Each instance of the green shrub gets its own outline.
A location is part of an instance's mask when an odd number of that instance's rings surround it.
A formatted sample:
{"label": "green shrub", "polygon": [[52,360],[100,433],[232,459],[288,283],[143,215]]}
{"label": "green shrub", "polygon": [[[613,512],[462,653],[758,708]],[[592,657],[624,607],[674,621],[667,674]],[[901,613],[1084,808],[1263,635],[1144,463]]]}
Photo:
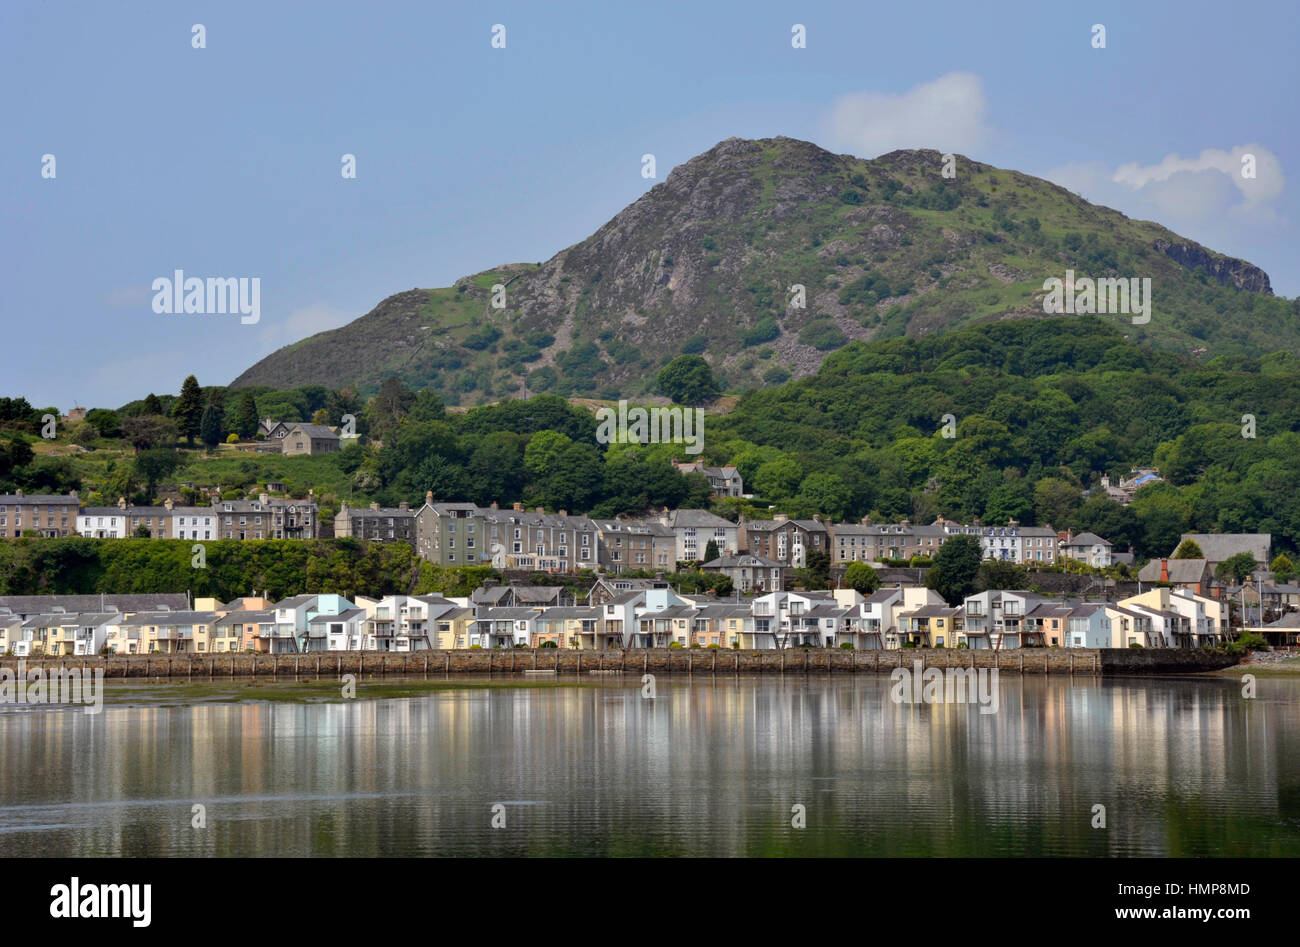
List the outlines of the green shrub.
{"label": "green shrub", "polygon": [[844,345],[848,341],[843,332],[829,319],[815,319],[803,327],[798,336],[800,342],[824,351]]}
{"label": "green shrub", "polygon": [[838,646],[844,650],[854,650],[854,645],[850,642],[843,642]]}

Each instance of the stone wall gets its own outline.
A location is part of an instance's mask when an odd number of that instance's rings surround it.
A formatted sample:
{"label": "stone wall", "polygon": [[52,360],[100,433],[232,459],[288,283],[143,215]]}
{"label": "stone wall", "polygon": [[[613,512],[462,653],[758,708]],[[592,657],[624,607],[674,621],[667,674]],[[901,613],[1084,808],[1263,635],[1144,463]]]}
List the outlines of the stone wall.
{"label": "stone wall", "polygon": [[[299,676],[336,676],[344,673],[403,676],[431,673],[522,674],[527,671],[658,673],[806,673],[886,671],[896,667],[954,667],[997,668],[1014,673],[1118,674],[1177,673],[1210,670],[1232,665],[1238,659],[1200,650],[1164,649],[1020,649],[996,652],[990,650],[910,649],[891,651],[859,651],[797,648],[784,650],[660,649],[595,652],[544,648],[532,650],[448,650],[405,653],[343,652],[292,655],[242,654],[128,656],[24,659],[26,668],[104,668],[106,679],[142,678],[182,680],[241,677],[278,679]],[[16,668],[19,658],[0,657],[0,667]]]}

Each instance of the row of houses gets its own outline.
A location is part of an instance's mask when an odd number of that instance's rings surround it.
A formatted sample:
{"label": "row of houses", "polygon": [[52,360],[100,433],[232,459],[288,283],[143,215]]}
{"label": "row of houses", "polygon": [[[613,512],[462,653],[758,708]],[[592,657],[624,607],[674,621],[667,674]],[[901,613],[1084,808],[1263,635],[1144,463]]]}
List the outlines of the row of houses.
{"label": "row of houses", "polygon": [[[662,581],[601,578],[580,602],[567,601],[561,587],[492,587],[461,598],[434,595],[344,596],[337,594],[298,595],[276,602],[252,595],[226,603],[183,596],[0,596],[0,652],[21,656],[115,654],[321,653],[350,651],[405,652],[474,648],[553,647],[589,650],[678,647],[765,649],[805,646],[890,651],[910,646],[1003,650],[1025,647],[1104,648],[1142,647],[1193,648],[1222,643],[1229,635],[1227,604],[1180,588],[1159,587],[1113,602],[1059,598],[1022,590],[981,592],[952,607],[930,588],[895,586],[865,596],[851,589],[800,592],[778,591],[732,600],[679,593]],[[1298,625],[1291,620],[1261,630],[1277,644],[1295,645]]]}
{"label": "row of houses", "polygon": [[[947,539],[964,534],[978,539],[985,558],[1021,565],[1053,566],[1069,560],[1099,567],[1132,560],[1132,553],[1115,553],[1110,542],[1090,532],[1055,531],[1049,526],[962,524],[941,518],[928,525],[901,523],[832,523],[777,514],[771,518],[730,521],[704,509],[665,509],[653,516],[606,519],[522,507],[434,501],[431,492],[417,510],[403,502],[396,508],[342,506],[331,523],[321,524],[316,499],[278,498],[265,494],[242,500],[215,500],[207,507],[180,506],[169,499],[159,506],[137,507],[120,500],[116,507],[80,507],[77,494],[24,496],[21,492],[0,496],[0,539],[32,531],[45,536],[130,537],[143,528],[151,537],[194,540],[311,539],[326,535],[411,544],[422,558],[442,566],[487,565],[497,569],[565,573],[589,570],[618,574],[631,571],[674,571],[678,562],[702,562],[705,570],[727,574],[742,593],[782,589],[789,570],[806,565],[810,553],[826,553],[833,567],[935,556]],[[1138,574],[1143,581],[1169,583],[1200,593],[1222,595],[1214,576],[1215,567],[1237,553],[1249,552],[1262,570],[1271,560],[1270,534],[1183,534],[1202,548],[1202,558],[1151,560]]]}

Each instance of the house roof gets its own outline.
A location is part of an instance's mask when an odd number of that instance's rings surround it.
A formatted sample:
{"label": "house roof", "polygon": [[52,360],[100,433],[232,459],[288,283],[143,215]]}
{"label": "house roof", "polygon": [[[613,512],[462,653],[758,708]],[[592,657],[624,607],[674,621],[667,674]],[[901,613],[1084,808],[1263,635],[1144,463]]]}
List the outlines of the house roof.
{"label": "house roof", "polygon": [[782,568],[782,564],[761,556],[749,554],[744,554],[733,556],[723,556],[703,564],[700,568],[707,569],[754,568]]}
{"label": "house roof", "polygon": [[1067,545],[1072,547],[1077,546],[1089,546],[1100,545],[1110,547],[1111,543],[1091,532],[1085,532],[1074,537]]}
{"label": "house roof", "polygon": [[1252,534],[1240,533],[1192,534],[1182,534],[1179,544],[1189,539],[1197,544],[1208,561],[1214,566],[1240,552],[1249,552],[1257,562],[1267,563],[1271,545],[1271,534],[1257,533]]}
{"label": "house roof", "polygon": [[[1207,559],[1167,559],[1167,581],[1175,583],[1192,583],[1199,584],[1205,580],[1209,565]],[[1139,572],[1139,579],[1152,582],[1165,580],[1161,579],[1161,559],[1152,559]]]}
{"label": "house roof", "polygon": [[317,438],[328,438],[337,439],[338,435],[333,430],[326,426],[308,423],[298,423],[290,426],[290,431],[299,430],[310,437]]}

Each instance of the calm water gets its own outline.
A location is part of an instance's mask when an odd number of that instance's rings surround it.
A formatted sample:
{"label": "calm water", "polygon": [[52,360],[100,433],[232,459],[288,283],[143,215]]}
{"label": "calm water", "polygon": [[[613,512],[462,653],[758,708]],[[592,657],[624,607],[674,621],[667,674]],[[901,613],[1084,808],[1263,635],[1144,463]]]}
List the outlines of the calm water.
{"label": "calm water", "polygon": [[[96,717],[68,708],[0,708],[0,856],[297,855],[1051,855],[1300,856],[1300,678],[1260,678],[1257,700],[1243,700],[1236,679],[1047,680],[1003,675],[999,713],[982,715],[974,705],[894,705],[884,676],[689,679],[659,675],[656,700],[642,700],[635,678],[573,687],[452,689],[414,698],[322,703],[253,702],[180,706],[108,706]],[[1089,827],[1094,804],[1106,805],[1108,828]],[[207,828],[191,828],[193,804],[206,805]],[[795,804],[806,807],[806,829],[790,826]],[[504,804],[505,828],[490,827],[495,804]]]}

